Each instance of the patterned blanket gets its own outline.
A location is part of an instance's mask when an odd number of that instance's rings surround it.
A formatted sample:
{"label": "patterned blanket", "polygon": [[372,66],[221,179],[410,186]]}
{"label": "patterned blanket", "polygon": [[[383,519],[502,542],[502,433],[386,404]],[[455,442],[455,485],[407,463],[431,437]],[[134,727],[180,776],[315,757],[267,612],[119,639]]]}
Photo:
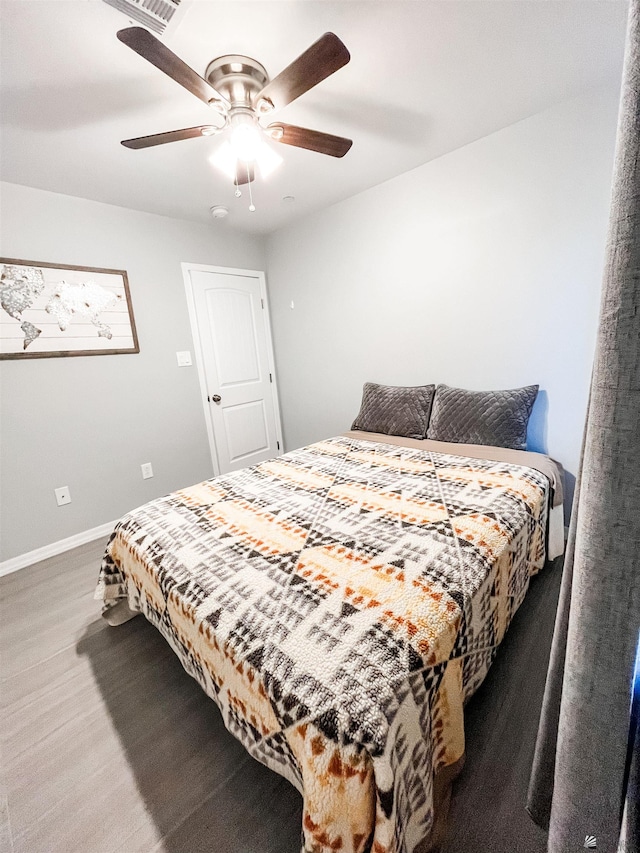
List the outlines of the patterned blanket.
{"label": "patterned blanket", "polygon": [[544,564],[549,483],[543,474],[531,468],[338,437],[156,499],[125,516],[115,528],[104,559],[96,595],[109,606],[125,598],[163,633],[187,670],[219,706],[227,727],[253,756],[290,780],[304,796],[303,850],[312,853],[410,853],[428,848],[434,820],[433,780],[439,771],[459,761],[464,754],[463,703],[482,682],[512,617],[526,593],[530,576]]}

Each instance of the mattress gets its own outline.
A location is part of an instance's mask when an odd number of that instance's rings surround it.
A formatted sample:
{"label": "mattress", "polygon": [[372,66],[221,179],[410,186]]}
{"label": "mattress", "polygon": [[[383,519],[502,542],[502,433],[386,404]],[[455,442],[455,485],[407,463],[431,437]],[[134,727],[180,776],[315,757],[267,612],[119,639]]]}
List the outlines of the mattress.
{"label": "mattress", "polygon": [[435,845],[447,787],[464,757],[463,705],[483,680],[533,574],[544,565],[547,521],[552,489],[549,477],[532,467],[396,445],[349,434],[320,442],[258,465],[181,490],[137,508],[119,521],[107,547],[96,594],[107,610],[120,602],[144,615],[167,639],[185,667],[220,708],[226,725],[254,757],[291,781],[303,795],[303,850],[307,853],[423,853]]}

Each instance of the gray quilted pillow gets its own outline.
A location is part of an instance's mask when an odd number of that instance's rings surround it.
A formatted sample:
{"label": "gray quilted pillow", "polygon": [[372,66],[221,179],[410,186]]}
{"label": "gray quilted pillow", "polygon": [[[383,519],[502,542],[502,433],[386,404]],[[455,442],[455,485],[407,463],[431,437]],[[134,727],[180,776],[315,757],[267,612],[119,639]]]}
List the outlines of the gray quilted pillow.
{"label": "gray quilted pillow", "polygon": [[368,382],[363,385],[363,395],[360,411],[352,425],[352,429],[419,439],[425,438],[429,421],[435,386],[402,387],[388,386]]}
{"label": "gray quilted pillow", "polygon": [[441,441],[503,447],[521,450],[526,450],[527,424],[540,386],[535,385],[509,390],[478,392],[438,385],[436,391],[427,438]]}

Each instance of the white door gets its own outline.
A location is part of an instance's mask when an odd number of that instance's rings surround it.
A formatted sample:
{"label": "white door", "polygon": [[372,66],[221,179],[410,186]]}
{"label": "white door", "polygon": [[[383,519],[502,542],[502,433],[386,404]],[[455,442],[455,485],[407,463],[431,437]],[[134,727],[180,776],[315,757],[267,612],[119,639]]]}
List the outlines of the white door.
{"label": "white door", "polygon": [[198,365],[215,473],[225,473],[248,466],[278,455],[281,445],[281,436],[264,280],[263,273],[237,270],[229,270],[184,264],[184,270]]}

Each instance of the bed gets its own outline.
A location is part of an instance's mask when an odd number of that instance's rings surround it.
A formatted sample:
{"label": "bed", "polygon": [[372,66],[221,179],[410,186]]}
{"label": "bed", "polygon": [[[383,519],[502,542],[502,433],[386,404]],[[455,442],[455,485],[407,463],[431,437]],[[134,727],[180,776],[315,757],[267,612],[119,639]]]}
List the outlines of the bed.
{"label": "bed", "polygon": [[254,757],[288,779],[303,795],[302,849],[307,853],[427,853],[440,842],[451,782],[464,761],[463,706],[483,680],[533,575],[562,550],[562,472],[548,457],[523,451],[449,444],[352,431],[152,501],[124,516],[113,532],[102,564],[97,591],[108,620],[118,609],[142,613],[166,638],[184,666],[220,708],[227,728]]}

